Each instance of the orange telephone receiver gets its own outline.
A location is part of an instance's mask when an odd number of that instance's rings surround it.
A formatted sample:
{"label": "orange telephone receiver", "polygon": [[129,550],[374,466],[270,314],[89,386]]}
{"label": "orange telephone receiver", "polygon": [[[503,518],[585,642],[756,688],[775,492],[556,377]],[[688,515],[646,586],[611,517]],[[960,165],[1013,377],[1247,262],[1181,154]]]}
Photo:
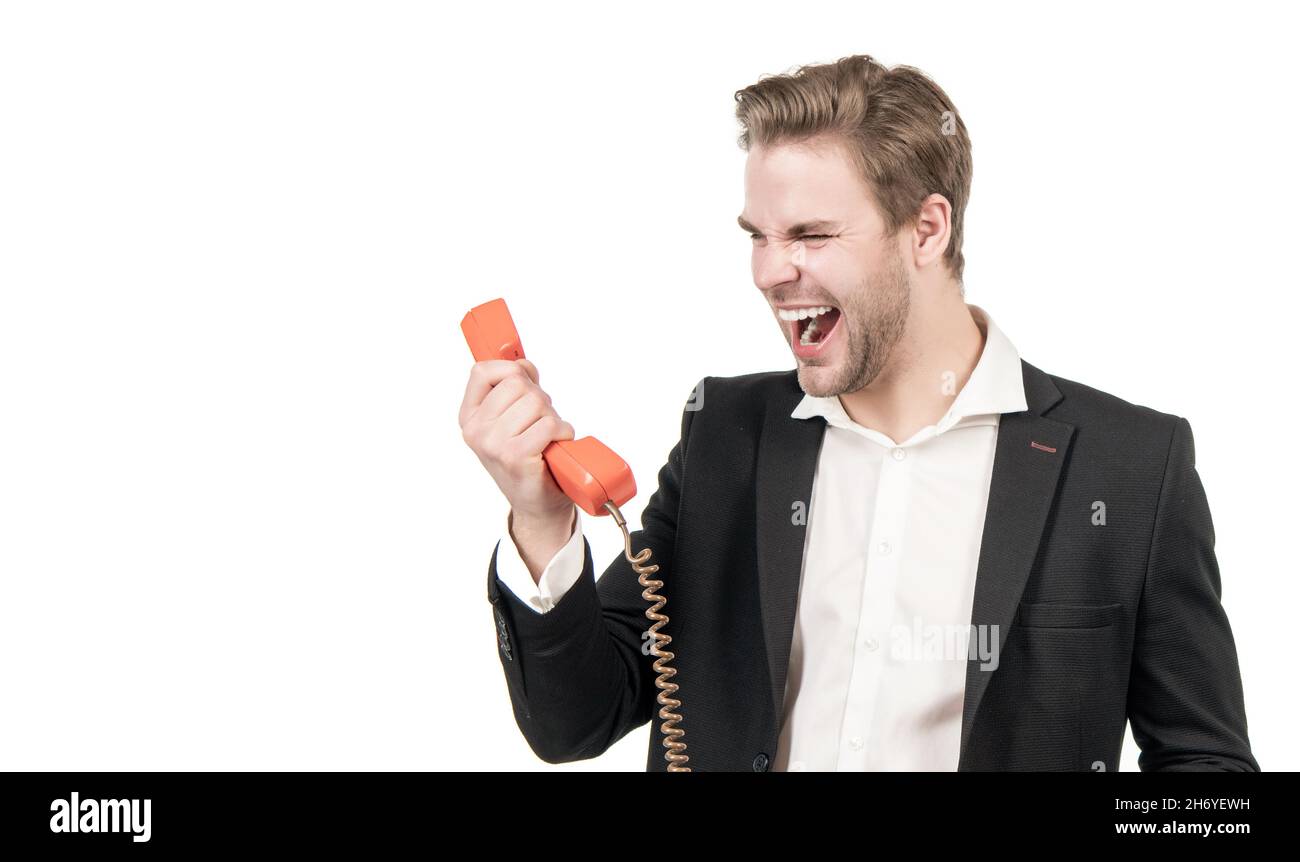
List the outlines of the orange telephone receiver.
{"label": "orange telephone receiver", "polygon": [[[542,452],[542,456],[558,486],[573,502],[590,515],[611,514],[624,536],[624,554],[644,590],[641,596],[652,604],[645,615],[652,623],[646,635],[653,638],[652,652],[660,707],[661,729],[668,772],[689,772],[687,746],[681,739],[685,732],[679,725],[682,716],[673,710],[681,707],[681,701],[671,697],[680,686],[670,681],[677,669],[667,666],[675,654],[664,649],[673,638],[659,630],[669,622],[668,615],[660,613],[667,600],[656,592],[664,582],[649,577],[660,567],[648,561],[653,551],[647,547],[634,554],[626,522],[618,507],[636,495],[636,485],[630,468],[619,456],[595,438],[591,436],[573,440],[552,441]],[[525,357],[522,344],[504,300],[499,298],[474,307],[462,318],[461,327],[476,362],[494,359],[518,360]]]}
{"label": "orange telephone receiver", "polygon": [[[636,496],[636,484],[631,470],[624,460],[593,436],[553,442],[543,451],[542,456],[557,484],[568,497],[588,514],[596,516],[610,513],[604,506],[608,500],[619,506]],[[525,357],[521,341],[504,300],[499,298],[474,307],[462,318],[461,327],[475,360],[500,359],[516,360]]]}

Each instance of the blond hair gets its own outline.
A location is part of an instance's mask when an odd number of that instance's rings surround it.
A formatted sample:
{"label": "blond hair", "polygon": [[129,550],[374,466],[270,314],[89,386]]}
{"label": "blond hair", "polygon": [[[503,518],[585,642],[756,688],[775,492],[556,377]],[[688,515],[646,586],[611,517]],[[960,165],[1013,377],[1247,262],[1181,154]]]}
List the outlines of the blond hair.
{"label": "blond hair", "polygon": [[891,233],[914,224],[922,202],[931,192],[943,195],[951,205],[951,234],[944,258],[955,280],[961,283],[964,267],[962,248],[964,212],[969,195],[972,172],[971,145],[965,126],[945,92],[919,69],[903,65],[887,68],[868,55],[850,55],[832,63],[802,65],[789,74],[761,76],[758,82],[735,92],[736,116],[743,129],[737,144],[747,152],[753,147],[826,140],[843,145],[865,182]]}

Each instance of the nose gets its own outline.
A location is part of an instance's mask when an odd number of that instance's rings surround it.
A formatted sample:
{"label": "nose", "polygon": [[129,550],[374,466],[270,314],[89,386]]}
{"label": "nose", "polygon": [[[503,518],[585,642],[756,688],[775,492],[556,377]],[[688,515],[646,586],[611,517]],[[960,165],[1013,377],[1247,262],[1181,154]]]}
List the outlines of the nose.
{"label": "nose", "polygon": [[751,262],[753,278],[756,286],[765,293],[778,286],[798,282],[800,275],[799,268],[804,262],[804,245],[802,241],[786,242],[769,240],[762,245],[754,245]]}

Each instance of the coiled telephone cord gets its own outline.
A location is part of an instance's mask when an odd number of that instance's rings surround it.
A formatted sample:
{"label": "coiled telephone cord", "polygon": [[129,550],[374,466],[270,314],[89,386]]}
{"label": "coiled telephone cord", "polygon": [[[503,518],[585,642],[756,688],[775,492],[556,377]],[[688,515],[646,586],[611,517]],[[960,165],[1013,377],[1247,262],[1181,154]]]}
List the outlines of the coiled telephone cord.
{"label": "coiled telephone cord", "polygon": [[690,758],[684,753],[688,745],[680,739],[686,732],[678,725],[682,716],[673,711],[681,707],[681,701],[671,696],[680,686],[670,681],[677,671],[667,665],[674,657],[674,653],[664,649],[673,639],[659,630],[670,621],[668,616],[658,612],[668,600],[654,591],[663,586],[663,581],[647,577],[660,569],[657,564],[645,564],[652,554],[652,548],[646,547],[634,555],[626,522],[618,508],[611,500],[604,504],[624,534],[625,557],[638,577],[638,582],[643,588],[642,597],[653,605],[644,613],[652,623],[648,632],[654,639],[652,654],[656,656],[652,669],[660,675],[656,678],[656,686],[660,689],[657,700],[660,705],[659,716],[662,720],[661,729],[664,736],[665,758],[668,762],[667,772],[692,772],[685,764]]}

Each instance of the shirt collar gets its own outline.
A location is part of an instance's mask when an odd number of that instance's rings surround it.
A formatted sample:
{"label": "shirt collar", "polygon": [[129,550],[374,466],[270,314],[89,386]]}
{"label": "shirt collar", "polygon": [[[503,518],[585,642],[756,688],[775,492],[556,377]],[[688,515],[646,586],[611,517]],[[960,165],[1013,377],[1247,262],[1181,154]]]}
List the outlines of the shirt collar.
{"label": "shirt collar", "polygon": [[[922,429],[907,442],[919,441],[957,427],[976,425],[997,425],[1001,413],[1018,412],[1027,409],[1020,358],[1013,344],[981,307],[967,303],[971,316],[985,336],[985,344],[969,379],[959,392],[949,409],[937,423]],[[831,425],[855,431],[894,445],[878,432],[858,424],[849,417],[838,396],[820,397],[806,394],[790,415],[797,420],[821,416]]]}

